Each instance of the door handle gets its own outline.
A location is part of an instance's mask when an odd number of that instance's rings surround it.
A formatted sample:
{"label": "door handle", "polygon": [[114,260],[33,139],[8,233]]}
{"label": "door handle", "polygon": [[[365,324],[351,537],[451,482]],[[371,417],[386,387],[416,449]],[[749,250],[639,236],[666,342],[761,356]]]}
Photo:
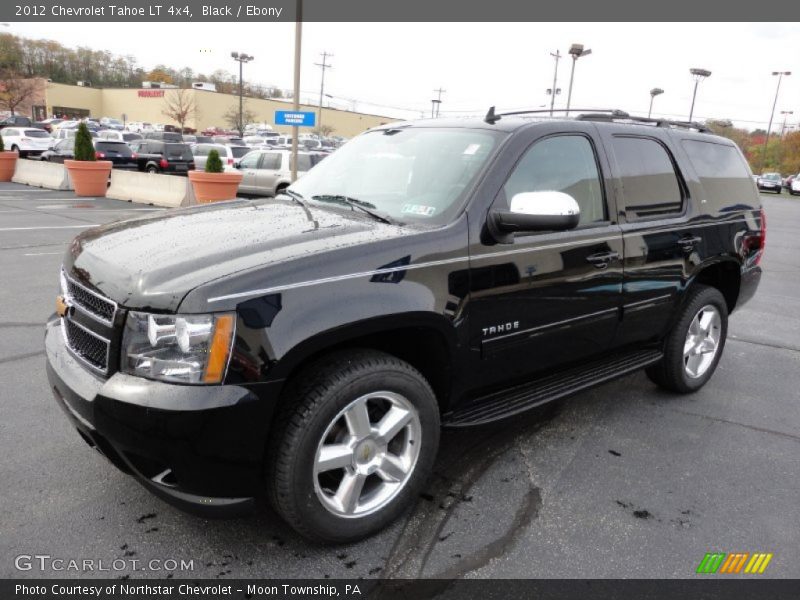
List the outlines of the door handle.
{"label": "door handle", "polygon": [[619,258],[619,253],[612,251],[606,252],[593,254],[586,257],[586,260],[594,265],[597,269],[605,269],[611,261]]}

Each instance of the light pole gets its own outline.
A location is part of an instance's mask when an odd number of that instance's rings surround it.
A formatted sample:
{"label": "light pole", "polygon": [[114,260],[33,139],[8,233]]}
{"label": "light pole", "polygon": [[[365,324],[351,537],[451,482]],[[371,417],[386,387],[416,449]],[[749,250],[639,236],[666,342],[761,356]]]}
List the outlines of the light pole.
{"label": "light pole", "polygon": [[648,113],[648,119],[651,118],[653,103],[655,96],[659,95],[664,93],[664,90],[660,88],[652,88],[650,91],[650,103]]}
{"label": "light pole", "polygon": [[[300,109],[300,90],[301,68],[302,32],[303,13],[302,0],[296,0],[295,31],[294,65],[293,82],[293,110],[298,113]],[[290,161],[291,181],[293,184],[297,179],[298,146],[299,126],[293,124],[292,129],[291,158]]]}
{"label": "light pole", "polygon": [[762,157],[761,170],[763,171],[765,165],[767,149],[776,105],[783,76],[787,76],[791,75],[791,71],[780,72],[776,71],[772,72],[772,76],[778,76],[778,82],[776,87],[776,91],[774,99],[766,136],[764,146],[762,153]]}
{"label": "light pole", "polygon": [[703,80],[711,75],[711,71],[705,69],[697,68],[691,68],[690,72],[695,82],[692,100],[688,122],[692,122],[694,108],[697,90],[699,82]]}
{"label": "light pole", "polygon": [[231,57],[239,63],[239,120],[238,118],[240,136],[243,136],[244,132],[243,113],[243,64],[248,62],[254,60],[254,57],[243,53],[235,52],[231,52]]}
{"label": "light pole", "polygon": [[576,63],[578,58],[592,54],[592,49],[584,49],[583,44],[572,44],[568,52],[572,57],[573,61],[571,71],[568,93],[566,112],[567,116],[568,116],[571,103],[571,98],[575,68]]}
{"label": "light pole", "polygon": [[553,116],[555,98],[557,87],[557,82],[558,62],[562,56],[557,49],[556,53],[550,53],[550,55],[554,57],[555,66],[554,69],[554,77],[552,89],[552,93],[550,109],[550,116]]}

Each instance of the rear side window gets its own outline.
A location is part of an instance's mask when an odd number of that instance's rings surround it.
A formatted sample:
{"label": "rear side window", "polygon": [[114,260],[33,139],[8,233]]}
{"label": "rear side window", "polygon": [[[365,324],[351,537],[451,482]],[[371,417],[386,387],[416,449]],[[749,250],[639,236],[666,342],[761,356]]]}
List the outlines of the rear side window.
{"label": "rear side window", "polygon": [[33,138],[47,138],[52,137],[46,131],[37,129],[32,129],[28,130],[25,130],[25,136]]}
{"label": "rear side window", "polygon": [[626,214],[629,220],[643,219],[682,214],[684,205],[682,188],[672,160],[667,150],[661,143],[649,138],[614,136],[613,141],[613,150],[620,173]]}
{"label": "rear side window", "polygon": [[682,140],[682,146],[688,155],[705,191],[708,200],[720,207],[736,205],[753,206],[755,199],[755,194],[751,177],[746,162],[737,148],[729,145],[693,140]]}
{"label": "rear side window", "polygon": [[234,146],[229,148],[234,158],[240,158],[242,157],[251,151],[251,148],[244,146],[240,147],[238,146]]}
{"label": "rear side window", "polygon": [[190,148],[188,145],[180,143],[168,143],[164,145],[164,155],[168,158],[175,160],[182,160],[193,161],[193,156]]}
{"label": "rear side window", "polygon": [[96,149],[97,150],[103,152],[112,152],[117,153],[121,156],[132,156],[132,152],[129,146],[123,142],[99,141],[94,144]]}
{"label": "rear side window", "polygon": [[281,155],[278,153],[265,153],[262,158],[261,167],[262,169],[273,170],[279,170],[281,166]]}

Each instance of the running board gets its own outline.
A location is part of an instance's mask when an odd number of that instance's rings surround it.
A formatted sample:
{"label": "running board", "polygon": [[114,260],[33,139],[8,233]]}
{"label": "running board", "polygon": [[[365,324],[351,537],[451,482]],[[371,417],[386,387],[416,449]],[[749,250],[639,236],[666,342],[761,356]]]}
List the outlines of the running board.
{"label": "running board", "polygon": [[544,377],[535,381],[490,394],[477,399],[466,406],[444,414],[442,420],[442,426],[451,428],[481,425],[508,418],[551,401],[559,399],[658,362],[663,356],[660,350],[641,350],[614,356]]}

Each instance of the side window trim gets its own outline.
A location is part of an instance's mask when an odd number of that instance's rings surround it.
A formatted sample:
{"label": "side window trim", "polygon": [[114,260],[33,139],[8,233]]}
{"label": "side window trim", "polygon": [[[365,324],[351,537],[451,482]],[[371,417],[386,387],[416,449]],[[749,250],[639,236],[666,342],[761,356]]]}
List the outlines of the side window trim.
{"label": "side window trim", "polygon": [[652,136],[620,132],[611,134],[611,150],[617,170],[617,176],[621,182],[622,177],[618,159],[612,141],[617,138],[626,138],[650,140],[658,144],[665,152],[672,165],[673,171],[676,177],[681,195],[681,210],[671,213],[631,218],[627,210],[627,203],[624,190],[621,195],[622,205],[619,209],[620,213],[626,223],[636,223],[672,219],[679,219],[686,216],[691,200],[689,189],[682,171],[671,149],[662,139]]}

